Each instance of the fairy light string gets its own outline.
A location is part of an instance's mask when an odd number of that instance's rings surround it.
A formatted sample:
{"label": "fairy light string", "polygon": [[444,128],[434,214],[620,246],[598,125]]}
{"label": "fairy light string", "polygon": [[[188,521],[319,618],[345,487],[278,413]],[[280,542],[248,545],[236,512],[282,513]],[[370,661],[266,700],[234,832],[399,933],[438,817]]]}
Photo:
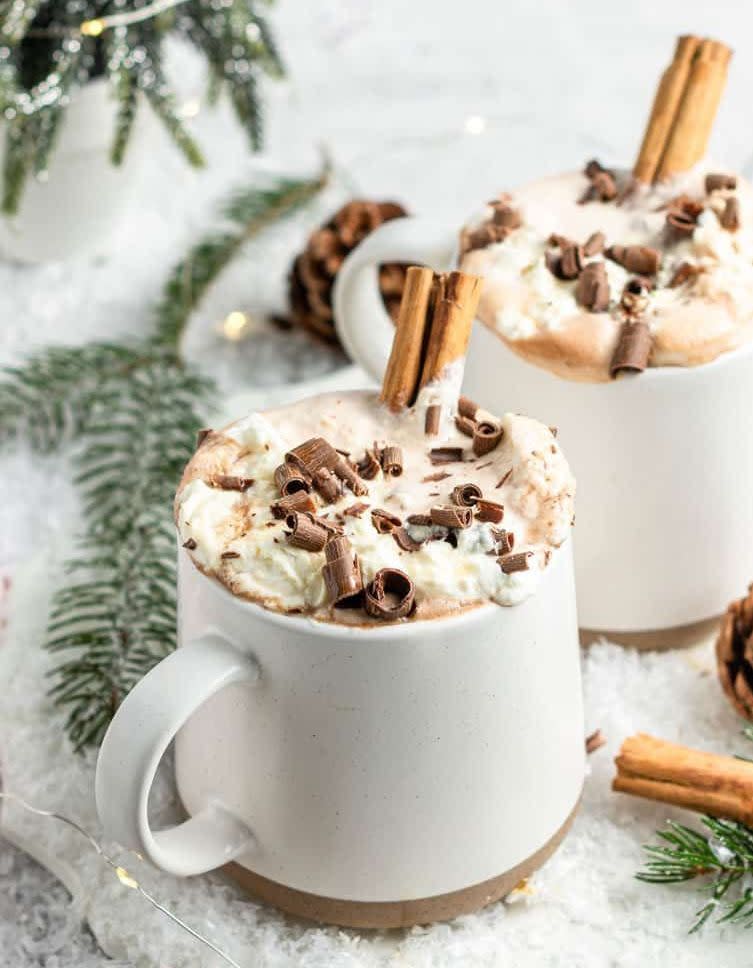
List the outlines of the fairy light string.
{"label": "fairy light string", "polygon": [[177,926],[217,955],[232,968],[242,968],[234,959],[211,940],[189,925],[145,889],[129,871],[108,854],[96,838],[77,822],[58,812],[36,807],[14,793],[0,791],[0,801],[4,800],[14,803],[26,811],[37,816],[54,819],[70,828],[86,840],[108,866],[112,869],[120,884],[127,888],[134,890],[148,903]]}
{"label": "fairy light string", "polygon": [[107,15],[86,20],[76,27],[64,27],[52,24],[46,27],[32,28],[27,34],[33,37],[55,36],[64,37],[73,37],[80,36],[96,38],[109,29],[129,26],[146,21],[187,2],[187,0],[155,0],[135,10]]}

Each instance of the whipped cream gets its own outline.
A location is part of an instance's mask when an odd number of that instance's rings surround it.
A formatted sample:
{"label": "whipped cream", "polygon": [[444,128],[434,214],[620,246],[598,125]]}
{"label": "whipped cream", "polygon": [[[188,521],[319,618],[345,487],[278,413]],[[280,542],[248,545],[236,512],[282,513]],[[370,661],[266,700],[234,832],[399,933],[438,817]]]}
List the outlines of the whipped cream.
{"label": "whipped cream", "polygon": [[[610,305],[606,312],[588,312],[575,301],[576,280],[560,280],[546,267],[545,256],[553,232],[582,243],[597,230],[606,235],[606,244],[651,246],[662,253],[662,262],[644,316],[654,338],[649,366],[693,366],[708,362],[753,338],[753,187],[738,177],[736,188],[705,194],[704,181],[707,172],[725,170],[705,163],[665,184],[639,188],[621,203],[596,201],[578,204],[590,182],[582,172],[571,172],[533,182],[513,194],[509,203],[521,213],[523,223],[503,241],[465,253],[460,268],[486,277],[478,316],[519,355],[564,377],[589,381],[607,381],[622,319],[619,307],[621,292],[632,274],[600,252],[585,261],[604,263],[610,290]],[[703,202],[706,207],[691,235],[677,239],[665,231],[666,203],[683,194]],[[739,202],[740,224],[736,232],[724,229],[719,219],[727,198],[734,195]],[[682,262],[698,268],[699,273],[673,288],[667,284]],[[468,227],[476,226],[493,213],[489,206]]]}
{"label": "whipped cream", "polygon": [[[470,439],[455,428],[454,421],[443,420],[439,436],[427,437],[424,432],[424,410],[433,397],[398,415],[389,411],[371,391],[320,395],[289,406],[252,415],[206,437],[188,465],[176,496],[175,515],[181,541],[200,570],[218,579],[237,595],[279,612],[302,612],[324,620],[364,624],[372,621],[362,610],[334,609],[329,603],[322,572],[325,554],[294,547],[286,541],[286,521],[275,519],[270,507],[280,496],[273,474],[290,450],[310,438],[320,436],[358,462],[374,442],[402,447],[404,473],[397,478],[379,473],[365,482],[369,493],[358,498],[348,490],[331,505],[316,495],[317,515],[339,525],[358,556],[366,585],[382,567],[398,568],[410,576],[415,586],[416,618],[429,618],[488,602],[511,606],[530,596],[556,550],[567,540],[573,518],[574,480],[552,431],[535,420],[508,413],[500,420],[504,433],[500,445],[481,458],[473,455]],[[477,485],[485,498],[504,505],[504,519],[496,525],[475,520],[467,529],[452,529],[457,546],[444,539],[448,529],[407,524],[409,515],[428,514],[432,507],[449,505],[454,486],[471,482]],[[496,559],[493,527],[514,533],[514,552],[531,551],[530,569],[506,574]],[[428,537],[415,552],[402,550],[391,534],[380,534],[371,523],[371,510],[380,508],[400,518],[415,542]],[[463,447],[463,462],[432,464],[429,454],[431,447]],[[253,480],[245,491],[225,490],[211,484],[218,474]],[[355,515],[347,511],[362,503],[369,506]]]}

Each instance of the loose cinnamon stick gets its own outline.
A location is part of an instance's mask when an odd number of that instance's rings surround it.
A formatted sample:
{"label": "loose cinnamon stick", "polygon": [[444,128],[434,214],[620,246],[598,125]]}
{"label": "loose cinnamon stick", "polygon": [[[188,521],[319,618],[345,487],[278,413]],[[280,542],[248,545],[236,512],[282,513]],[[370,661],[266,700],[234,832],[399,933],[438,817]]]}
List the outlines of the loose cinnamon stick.
{"label": "loose cinnamon stick", "polygon": [[717,817],[735,820],[749,825],[753,824],[753,763],[728,756],[704,752],[673,743],[645,734],[640,733],[625,740],[616,759],[617,772],[612,785],[613,790],[683,807]]}
{"label": "loose cinnamon stick", "polygon": [[636,163],[633,170],[633,177],[639,182],[650,184],[654,181],[667,143],[674,120],[685,90],[693,59],[701,43],[700,38],[692,35],[678,37],[673,60],[661,77]]}
{"label": "loose cinnamon stick", "polygon": [[396,412],[414,403],[422,367],[426,333],[431,321],[431,295],[435,277],[433,271],[426,267],[411,266],[407,271],[391,352],[383,380],[381,399],[392,410]]}
{"label": "loose cinnamon stick", "polygon": [[480,277],[460,272],[452,272],[440,279],[439,290],[429,332],[425,358],[420,381],[420,387],[441,380],[447,368],[466,354],[471,329],[480,297],[482,281]]}

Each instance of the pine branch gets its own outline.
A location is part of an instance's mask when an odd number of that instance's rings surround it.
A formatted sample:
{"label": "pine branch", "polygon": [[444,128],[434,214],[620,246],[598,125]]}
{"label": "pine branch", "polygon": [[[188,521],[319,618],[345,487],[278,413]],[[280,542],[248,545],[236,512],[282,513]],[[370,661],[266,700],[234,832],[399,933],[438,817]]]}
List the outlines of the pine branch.
{"label": "pine branch", "polygon": [[156,338],[160,344],[176,346],[187,319],[218,274],[244,244],[271,224],[292,214],[313,198],[325,185],[329,176],[329,168],[325,165],[318,177],[312,180],[283,179],[263,190],[255,187],[237,192],[224,207],[222,214],[229,227],[202,240],[174,270],[165,288],[164,296],[157,308]]}
{"label": "pine branch", "polygon": [[107,46],[109,76],[118,106],[118,110],[115,125],[115,134],[111,150],[111,160],[114,165],[122,165],[135,120],[138,104],[138,89],[135,78],[125,65],[126,48],[119,44],[110,42]]}
{"label": "pine branch", "polygon": [[100,421],[91,423],[78,459],[77,483],[82,487],[87,527],[69,569],[82,577],[57,595],[51,618],[47,648],[66,657],[51,670],[56,681],[51,692],[57,704],[68,709],[67,730],[76,749],[99,743],[119,702],[148,669],[175,647],[175,539],[171,511],[172,497],[184,465],[194,448],[196,432],[201,423],[196,409],[208,386],[169,357],[115,378],[110,387],[116,403]]}

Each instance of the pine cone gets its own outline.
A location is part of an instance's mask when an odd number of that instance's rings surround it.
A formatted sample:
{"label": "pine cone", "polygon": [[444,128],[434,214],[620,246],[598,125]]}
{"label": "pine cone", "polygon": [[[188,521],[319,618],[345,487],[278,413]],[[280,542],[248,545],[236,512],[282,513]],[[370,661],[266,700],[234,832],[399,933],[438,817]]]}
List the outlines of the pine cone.
{"label": "pine cone", "polygon": [[[294,261],[289,279],[289,298],[292,321],[328,342],[337,343],[332,304],[332,291],[336,275],[346,256],[368,235],[384,222],[407,214],[404,208],[396,203],[353,200],[342,207],[331,220],[311,234],[305,249]],[[380,266],[379,281],[385,305],[392,318],[396,319],[404,284],[406,267],[398,262]]]}
{"label": "pine cone", "polygon": [[716,645],[718,673],[721,684],[730,701],[738,712],[747,719],[753,720],[753,584],[749,587],[748,595],[730,604],[723,618]]}

